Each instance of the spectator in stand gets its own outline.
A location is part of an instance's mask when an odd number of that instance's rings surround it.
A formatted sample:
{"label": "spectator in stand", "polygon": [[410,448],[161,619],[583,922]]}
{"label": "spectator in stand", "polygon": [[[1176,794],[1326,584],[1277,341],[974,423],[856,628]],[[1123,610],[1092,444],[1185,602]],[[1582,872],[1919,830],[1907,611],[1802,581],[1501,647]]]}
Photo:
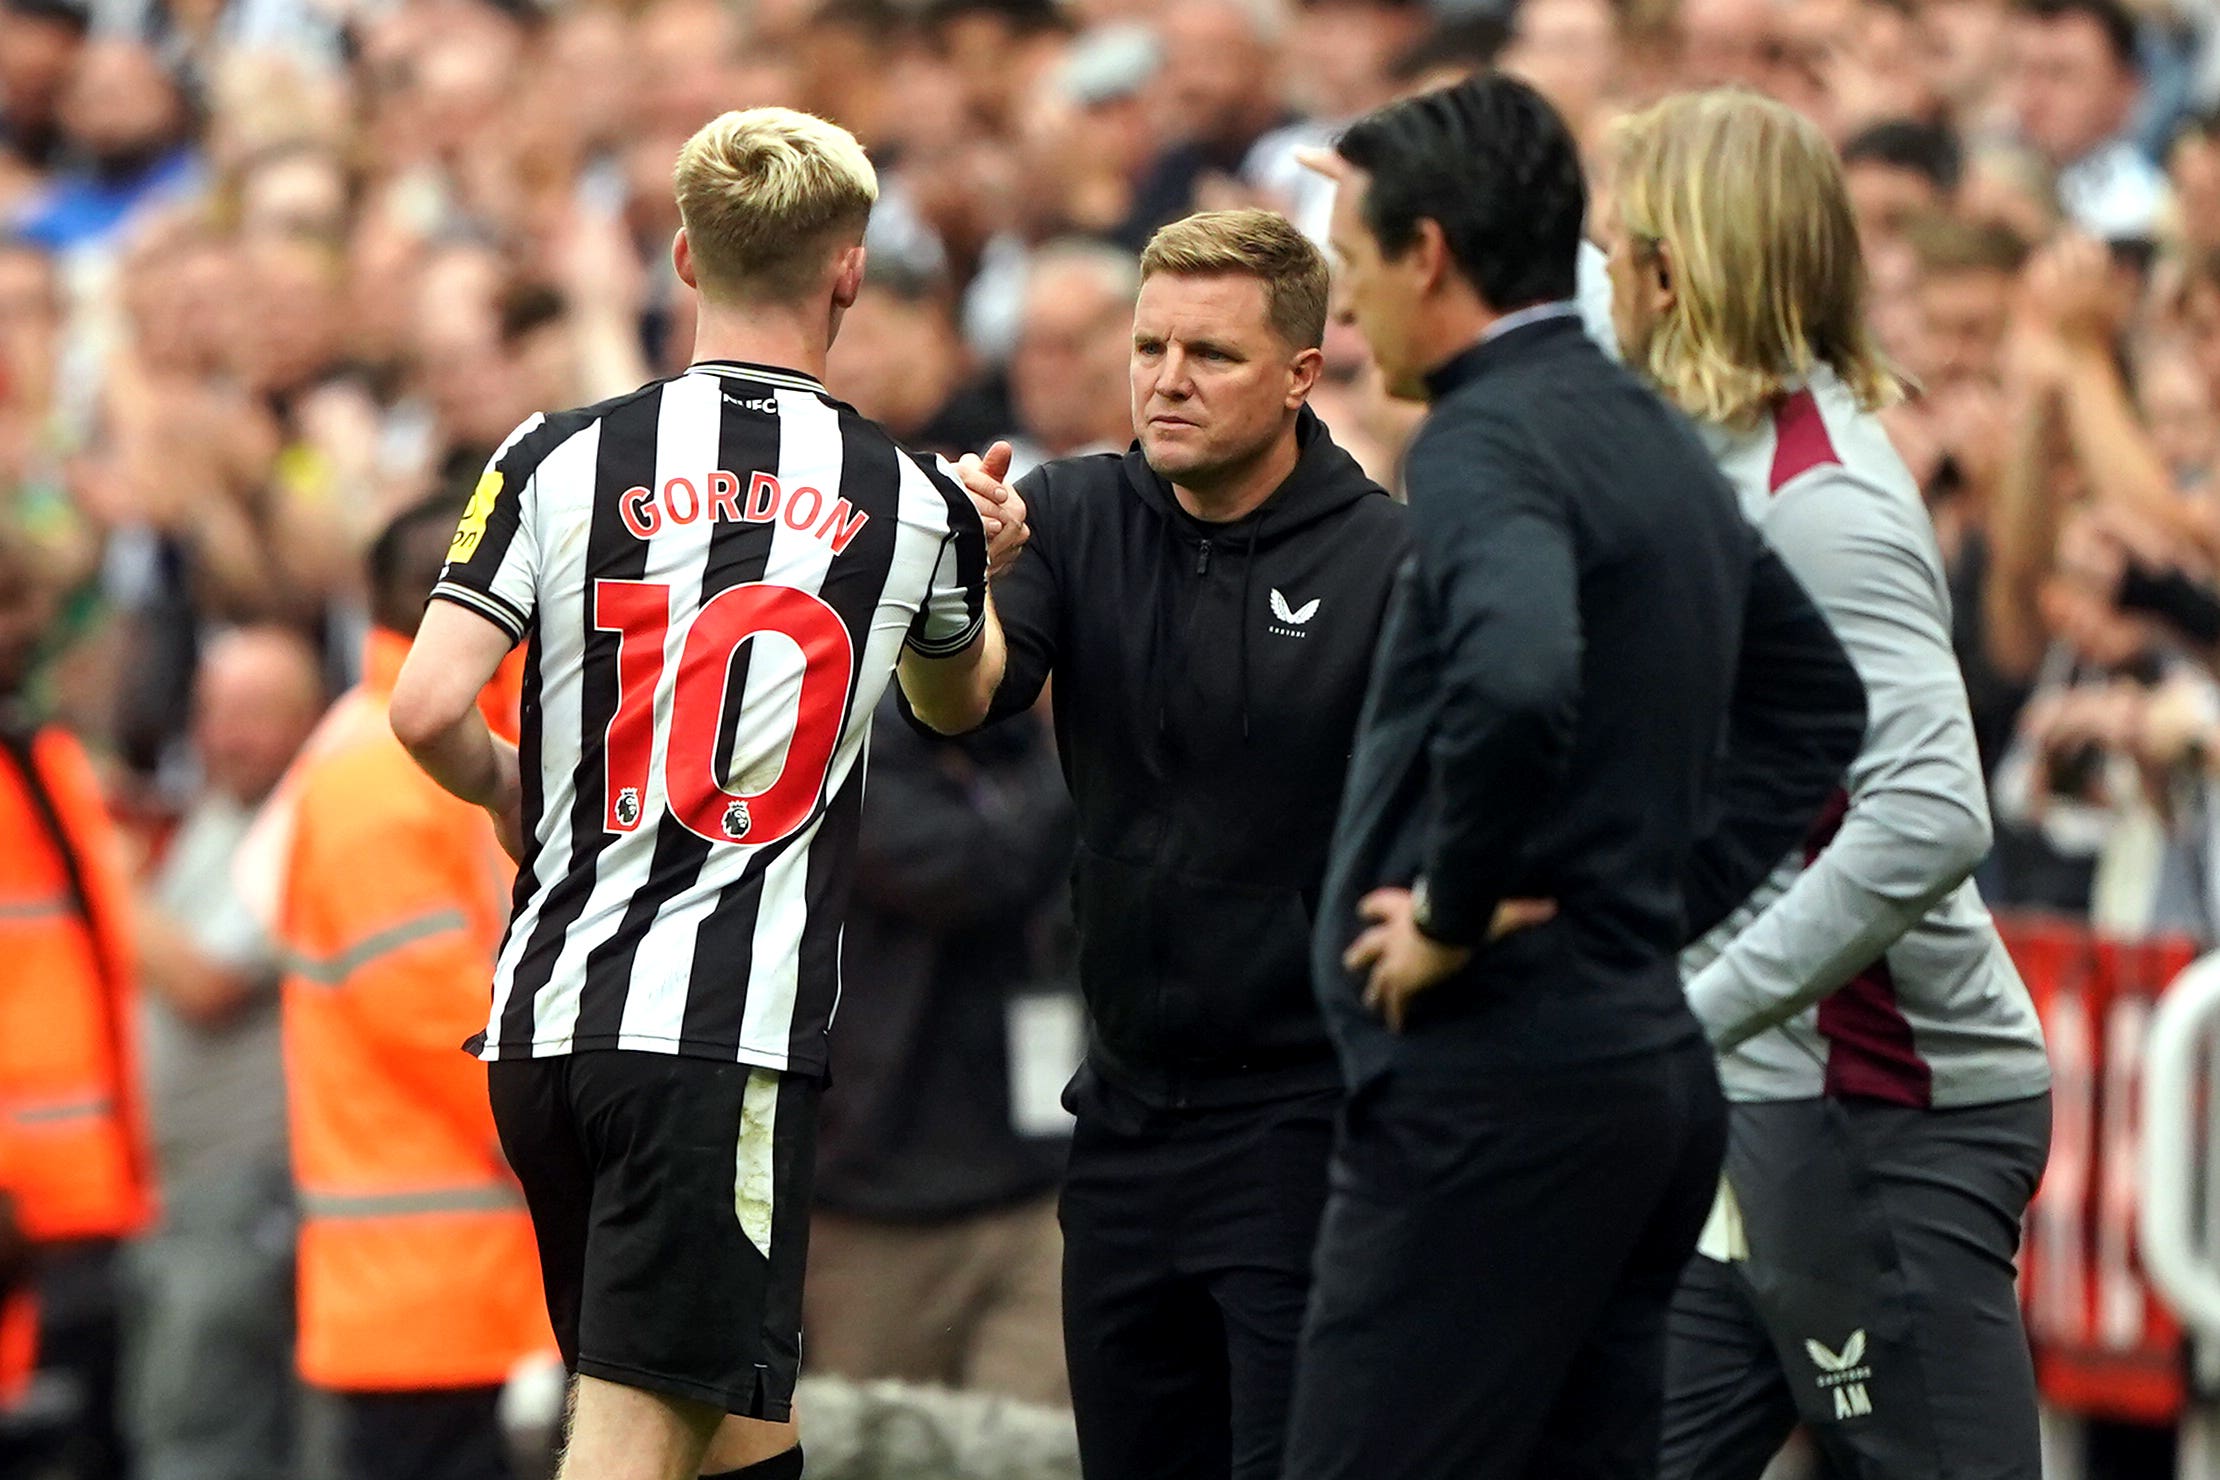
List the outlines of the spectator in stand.
{"label": "spectator in stand", "polygon": [[1990,531],[1994,555],[1984,591],[1985,651],[1999,672],[2032,688],[1993,781],[2000,833],[1989,881],[1999,899],[2083,914],[2134,932],[2182,914],[2165,901],[2191,897],[2182,874],[2197,867],[2193,854],[2162,857],[2152,795],[2136,772],[2135,737],[2147,701],[2185,667],[2151,611],[2131,609],[2125,577],[2136,566],[2155,577],[2176,564],[2210,567],[2214,527],[2208,508],[2182,497],[2138,414],[2120,352],[2135,317],[2121,278],[2102,243],[2070,236],[2045,247],[2030,264],[2008,370],[2016,382],[2009,448]]}
{"label": "spectator in stand", "polygon": [[1238,174],[1252,150],[1267,134],[1294,121],[1281,95],[1281,55],[1287,19],[1275,0],[1184,0],[1161,10],[1156,22],[1163,62],[1153,85],[1166,145],[1138,189],[1129,214],[1113,236],[1118,243],[1137,253],[1157,228],[1194,211],[1228,203],[1226,186]]}
{"label": "spectator in stand", "polygon": [[1139,273],[1135,259],[1119,247],[1074,241],[1036,253],[1027,277],[1021,335],[1010,364],[1010,389],[1018,429],[1013,441],[1012,477],[1019,477],[1043,462],[1105,451],[1122,451],[1134,437],[1132,414],[1126,386],[1129,353],[1128,332]]}
{"label": "spectator in stand", "polygon": [[24,177],[49,170],[60,163],[65,149],[60,114],[62,95],[83,47],[90,24],[90,8],[79,0],[11,0],[0,8],[0,146],[8,156],[6,171],[0,171],[0,195],[13,191]]}
{"label": "spectator in stand", "polygon": [[1699,88],[1738,84],[1764,91],[1780,64],[1783,55],[1774,0],[1682,0],[1674,12],[1679,49],[1673,82],[1680,86]]}
{"label": "spectator in stand", "polygon": [[1510,42],[1501,59],[1505,71],[1537,88],[1565,120],[1576,141],[1586,147],[1594,145],[1595,136],[1622,84],[1622,8],[1613,0],[1523,0],[1512,12],[1513,26]]}
{"label": "spectator in stand", "polygon": [[1957,140],[1946,127],[1904,120],[1893,120],[1869,126],[1842,146],[1843,172],[1867,252],[1878,242],[1896,241],[1912,219],[1946,210],[1958,185],[1962,161]]}
{"label": "spectator in stand", "polygon": [[1393,61],[1391,73],[1399,97],[1450,87],[1494,66],[1508,42],[1508,34],[1502,22],[1490,14],[1480,13],[1440,22]]}
{"label": "spectator in stand", "polygon": [[2136,373],[2138,410],[2150,433],[2153,449],[2178,487],[2209,498],[2216,460],[2220,460],[2220,406],[2215,403],[2215,388],[2181,339],[2170,336],[2147,343],[2137,358]]}
{"label": "spectator in stand", "polygon": [[2010,129],[2012,109],[2007,86],[2012,0],[1929,0],[1920,9],[1919,21],[1927,46],[1926,66],[1944,111],[1966,136],[1985,136]]}
{"label": "spectator in stand", "polygon": [[2001,384],[2002,363],[2020,271],[2027,257],[2027,245],[2006,227],[1938,216],[1910,221],[1907,234],[1919,266],[1918,298],[1921,314],[1921,358],[1911,367],[1928,395],[1971,387],[1994,389]]}
{"label": "spectator in stand", "polygon": [[2002,754],[2027,693],[2023,674],[2001,671],[1990,657],[1984,591],[1992,557],[1989,527],[2008,449],[2011,408],[2005,361],[2025,245],[2008,227],[1942,216],[1915,219],[1906,234],[1918,266],[1919,352],[1907,366],[1917,378],[1918,396],[1883,413],[1884,422],[1926,497],[1951,590],[1953,643],[1967,687],[1971,717],[1984,774],[1992,771]]}
{"label": "spectator in stand", "polygon": [[2020,0],[2012,25],[2011,83],[2019,134],[2058,171],[2057,196],[2069,217],[2083,230],[2106,239],[2149,237],[2169,204],[2166,177],[2129,136],[2142,91],[2135,15],[2122,0]]}
{"label": "spectator in stand", "polygon": [[[926,739],[904,724],[890,695],[877,719],[854,902],[843,929],[843,1024],[832,1049],[833,1088],[823,1102],[804,1312],[812,1370],[862,1379],[887,1377],[998,1393],[1039,1404],[1068,1404],[1060,1319],[1061,1246],[1055,1196],[1068,1146],[1068,1121],[1056,1097],[1077,1065],[1082,1033],[1079,1005],[1053,956],[1053,922],[1074,839],[1070,806],[1046,723],[1025,720],[959,740]],[[974,885],[990,872],[1007,883],[989,895]]]}
{"label": "spectator in stand", "polygon": [[1390,396],[1369,347],[1353,324],[1335,318],[1329,321],[1322,347],[1325,360],[1319,381],[1312,391],[1310,405],[1372,480],[1393,491],[1400,488],[1402,457],[1424,414],[1424,407]]}
{"label": "spectator in stand", "polygon": [[200,166],[189,140],[188,105],[180,87],[148,47],[119,36],[91,41],[75,65],[59,106],[59,120],[70,146],[69,167],[27,205],[16,226],[27,238],[60,251],[107,246],[146,208],[196,187]]}
{"label": "spectator in stand", "polygon": [[889,430],[904,446],[957,458],[983,447],[1010,427],[1007,395],[997,381],[974,373],[969,349],[961,337],[948,283],[901,263],[874,263],[856,304],[848,311],[828,361],[828,373],[845,400]]}
{"label": "spectator in stand", "polygon": [[286,1148],[277,952],[233,882],[234,857],[255,815],[317,722],[324,699],[316,652],[293,631],[265,627],[226,633],[205,649],[197,678],[194,741],[204,783],[149,881],[137,915],[146,1075],[157,1165],[166,1190],[159,1222],[131,1256],[133,1319],[128,1359],[131,1433],[142,1480],[285,1480],[292,1472],[293,1212]]}
{"label": "spectator in stand", "polygon": [[[1289,40],[1286,71],[1291,99],[1301,108],[1300,118],[1265,135],[1249,153],[1241,172],[1242,180],[1282,207],[1312,240],[1324,242],[1331,210],[1332,189],[1299,161],[1302,151],[1328,145],[1344,126],[1394,97],[1392,60],[1420,38],[1426,23],[1426,8],[1409,0],[1301,0]],[[1602,0],[1561,0],[1570,5],[1602,4]],[[1559,0],[1540,0],[1526,9],[1540,9]]]}
{"label": "spectator in stand", "polygon": [[245,237],[299,237],[335,248],[344,238],[350,210],[350,182],[343,161],[328,147],[308,141],[274,145],[248,160],[237,172],[236,194],[240,234]]}
{"label": "spectator in stand", "polygon": [[66,341],[66,310],[59,270],[52,254],[28,242],[0,236],[0,383],[7,387],[0,406],[0,508],[46,548],[55,561],[54,574],[66,584],[91,577],[101,550],[87,514],[70,496],[64,458],[78,449],[85,435],[82,388],[72,371],[81,368],[81,358]]}
{"label": "spectator in stand", "polygon": [[2177,133],[2167,156],[2167,172],[2176,208],[2176,225],[2181,249],[2194,257],[2220,249],[2220,112],[2208,112],[2186,121]]}

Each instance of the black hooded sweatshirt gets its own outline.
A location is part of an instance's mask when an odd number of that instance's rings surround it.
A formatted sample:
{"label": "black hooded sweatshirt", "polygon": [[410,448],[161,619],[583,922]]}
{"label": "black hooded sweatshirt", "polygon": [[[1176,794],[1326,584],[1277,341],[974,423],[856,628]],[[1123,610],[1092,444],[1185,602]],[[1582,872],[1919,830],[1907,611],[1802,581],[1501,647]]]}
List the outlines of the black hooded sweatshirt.
{"label": "black hooded sweatshirt", "polygon": [[1260,1103],[1331,1087],[1338,1076],[1309,973],[1309,937],[1383,608],[1407,551],[1404,514],[1306,408],[1300,415],[1298,466],[1263,505],[1240,520],[1212,525],[1189,515],[1136,449],[1047,463],[1017,484],[1030,512],[1031,542],[993,594],[1010,653],[993,718],[1030,708],[1052,675],[1059,755],[1080,822],[1073,885],[1093,1075],[1154,1108]]}

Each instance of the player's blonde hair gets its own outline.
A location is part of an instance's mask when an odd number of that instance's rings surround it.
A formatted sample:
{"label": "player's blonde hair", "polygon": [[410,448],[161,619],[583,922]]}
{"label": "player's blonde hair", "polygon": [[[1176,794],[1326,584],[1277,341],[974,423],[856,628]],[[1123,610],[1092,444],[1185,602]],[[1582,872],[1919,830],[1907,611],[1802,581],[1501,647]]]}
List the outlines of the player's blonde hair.
{"label": "player's blonde hair", "polygon": [[1868,411],[1897,402],[1904,389],[1866,327],[1867,277],[1853,211],[1836,154],[1815,126],[1791,109],[1749,91],[1724,89],[1672,96],[1615,124],[1610,137],[1611,185],[1622,228],[1638,254],[1666,250],[1675,302],[1650,338],[1642,368],[1680,408],[1701,419],[1746,426],[1772,398],[1798,385],[1817,363],[1829,365]]}
{"label": "player's blonde hair", "polygon": [[859,242],[878,193],[876,173],[859,142],[847,130],[815,116],[778,106],[726,112],[702,127],[681,149],[674,171],[676,196],[699,281],[708,297],[787,299],[811,288],[829,249]]}
{"label": "player's blonde hair", "polygon": [[1198,213],[1162,227],[1149,242],[1140,260],[1143,278],[1162,272],[1178,275],[1236,274],[1257,277],[1266,287],[1269,318],[1275,331],[1298,350],[1321,346],[1328,312],[1329,271],[1322,253],[1284,215],[1258,208]]}

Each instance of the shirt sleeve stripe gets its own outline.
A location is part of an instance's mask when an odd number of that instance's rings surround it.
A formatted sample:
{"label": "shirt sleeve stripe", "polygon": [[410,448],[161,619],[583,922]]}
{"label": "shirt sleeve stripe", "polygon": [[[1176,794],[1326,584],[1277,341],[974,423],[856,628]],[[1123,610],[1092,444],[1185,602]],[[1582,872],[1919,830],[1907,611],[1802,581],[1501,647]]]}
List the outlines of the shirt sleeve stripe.
{"label": "shirt sleeve stripe", "polygon": [[430,598],[445,600],[469,609],[491,620],[508,634],[513,642],[522,640],[528,623],[526,617],[507,601],[494,593],[479,591],[452,581],[443,581],[434,586]]}

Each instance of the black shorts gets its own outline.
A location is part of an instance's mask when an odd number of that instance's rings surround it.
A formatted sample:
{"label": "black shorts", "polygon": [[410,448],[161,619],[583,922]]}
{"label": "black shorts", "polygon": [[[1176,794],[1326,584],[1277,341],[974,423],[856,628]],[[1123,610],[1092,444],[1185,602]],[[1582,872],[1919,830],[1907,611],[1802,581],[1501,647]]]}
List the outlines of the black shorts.
{"label": "black shorts", "polygon": [[803,1284],[819,1083],[747,1065],[655,1053],[608,1050],[490,1064],[491,1102],[503,1149],[522,1185],[534,1223],[551,1322],[564,1360],[572,1372],[712,1405],[730,1414],[773,1421],[787,1420],[799,1367]]}

